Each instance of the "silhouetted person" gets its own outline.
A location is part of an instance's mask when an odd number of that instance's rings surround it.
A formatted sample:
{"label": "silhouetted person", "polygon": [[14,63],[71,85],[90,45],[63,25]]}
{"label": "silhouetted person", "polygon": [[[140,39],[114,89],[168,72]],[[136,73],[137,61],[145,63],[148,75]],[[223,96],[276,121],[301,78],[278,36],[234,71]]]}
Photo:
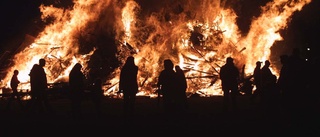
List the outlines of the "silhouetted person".
{"label": "silhouetted person", "polygon": [[252,103],[254,102],[257,97],[258,96],[259,96],[262,86],[261,81],[261,63],[263,62],[257,61],[256,64],[253,74],[253,84],[254,84],[256,88],[252,95],[250,99],[251,99]]}
{"label": "silhouetted person", "polygon": [[187,83],[185,75],[183,71],[178,64],[177,66],[176,64],[175,68],[177,79],[177,107],[178,111],[182,111],[182,112],[186,111],[186,110],[188,107],[187,94],[186,96]]}
{"label": "silhouetted person", "polygon": [[[307,89],[304,94],[307,94],[306,101],[306,113],[304,113],[304,114],[306,118],[304,119],[305,123],[302,124],[305,125],[309,125],[309,126],[305,128],[313,129],[316,124],[320,123],[320,117],[319,119],[320,110],[319,108],[320,94],[319,90],[315,90],[315,89],[319,89],[319,80],[314,80],[320,78],[320,58],[315,58],[314,60],[310,61],[308,72],[309,85]],[[316,130],[319,131],[320,131],[320,130]]]}
{"label": "silhouetted person", "polygon": [[291,81],[294,86],[294,87],[291,92],[296,96],[300,96],[305,94],[301,94],[301,90],[302,92],[306,87],[308,77],[306,77],[306,69],[305,69],[307,64],[306,63],[301,57],[300,55],[300,51],[298,48],[294,48],[291,55],[289,57],[288,61],[290,69],[291,72],[289,72],[295,75],[292,75],[292,81]]}
{"label": "silhouetted person", "polygon": [[260,101],[263,108],[265,108],[267,101],[268,98],[267,98],[270,91],[269,90],[270,86],[274,81],[274,76],[271,71],[270,66],[271,64],[269,60],[265,60],[264,62],[264,66],[261,69],[261,83],[262,87],[261,85],[260,97]]}
{"label": "silhouetted person", "polygon": [[239,95],[238,86],[239,76],[239,72],[238,68],[234,65],[233,58],[229,57],[226,60],[226,64],[221,67],[220,72],[220,77],[222,85],[223,95],[223,107],[224,111],[227,111],[228,109],[229,99],[231,95],[232,110],[237,110],[237,100],[236,100],[238,93]]}
{"label": "silhouetted person", "polygon": [[269,92],[267,94],[267,99],[268,107],[267,105],[268,109],[267,107],[268,110],[278,111],[280,106],[280,104],[281,94],[280,89],[277,84],[277,79],[276,75],[272,75],[270,81],[269,85],[267,85],[267,89]]}
{"label": "silhouetted person", "polygon": [[280,113],[281,115],[280,108],[281,106],[280,101],[281,97],[280,94],[280,90],[278,86],[277,85],[277,78],[275,75],[271,75],[269,80],[267,84],[263,87],[263,94],[262,96],[263,100],[262,104],[263,106],[262,111],[265,116],[265,121],[267,125],[267,126],[275,128],[280,128],[278,127],[280,123],[278,123],[282,120],[279,116]]}
{"label": "silhouetted person", "polygon": [[92,91],[92,100],[95,106],[96,112],[98,117],[102,116],[101,115],[101,105],[103,98],[102,80],[100,78],[96,78],[92,86],[91,93]]}
{"label": "silhouetted person", "polygon": [[135,109],[136,93],[137,95],[138,89],[137,77],[138,71],[138,66],[135,65],[134,58],[133,56],[129,56],[126,60],[125,64],[124,65],[121,70],[120,76],[119,87],[120,91],[123,93],[123,97],[124,105],[123,103],[124,111],[124,115],[128,118],[133,116]]}
{"label": "silhouetted person", "polygon": [[50,111],[52,111],[51,105],[49,104],[48,95],[47,79],[45,71],[43,67],[46,65],[45,59],[41,58],[40,60],[39,58],[39,64],[34,64],[34,65],[29,74],[30,78],[31,92],[30,108],[33,112],[36,106],[39,112]]}
{"label": "silhouetted person", "polygon": [[85,76],[82,71],[82,66],[80,63],[76,63],[73,67],[69,74],[69,84],[71,101],[72,107],[71,105],[73,119],[74,118],[77,119],[81,118],[82,114],[82,112],[81,108],[85,86]]}
{"label": "silhouetted person", "polygon": [[167,116],[173,113],[175,106],[175,99],[174,97],[176,93],[175,93],[177,89],[176,88],[176,82],[177,82],[176,78],[176,74],[174,70],[173,71],[174,66],[173,62],[169,59],[165,59],[163,63],[164,63],[164,69],[161,71],[159,77],[158,75],[158,80],[157,85],[159,90],[160,89],[162,93],[163,103],[163,107],[165,112]]}
{"label": "silhouetted person", "polygon": [[280,57],[280,61],[282,65],[277,83],[278,88],[279,87],[281,94],[281,104],[283,108],[285,113],[284,112],[285,116],[283,117],[287,118],[288,122],[292,119],[292,114],[294,109],[296,109],[296,106],[294,105],[297,100],[294,97],[293,91],[295,87],[295,85],[292,85],[294,80],[295,75],[292,67],[290,63],[289,56],[287,55],[281,55]]}
{"label": "silhouetted person", "polygon": [[21,109],[25,108],[24,107],[23,104],[21,100],[21,98],[18,92],[18,89],[17,88],[20,82],[18,78],[19,71],[18,70],[14,70],[14,73],[12,77],[10,82],[10,86],[12,90],[12,92],[8,101],[6,108],[6,110],[9,110],[10,108],[10,104],[11,106],[12,101],[16,99],[19,104]]}
{"label": "silhouetted person", "polygon": [[309,77],[306,76],[307,72],[305,71],[309,71],[311,70],[306,70],[306,62],[301,58],[300,51],[298,48],[294,48],[291,55],[289,56],[288,61],[288,66],[290,78],[288,82],[291,84],[288,88],[288,92],[286,94],[287,101],[288,101],[286,106],[287,110],[288,110],[286,114],[291,118],[290,121],[294,126],[301,125],[302,120],[303,122],[303,117],[307,117],[304,114],[306,110],[305,111],[306,106],[307,94],[308,94],[306,90],[307,88],[307,82],[309,78]]}
{"label": "silhouetted person", "polygon": [[277,86],[278,86],[281,92],[281,98],[284,106],[285,105],[289,105],[287,104],[289,100],[288,101],[290,94],[290,89],[293,85],[292,86],[290,82],[292,78],[292,75],[294,74],[290,74],[291,70],[290,72],[289,60],[289,56],[287,55],[281,55],[280,57],[280,61],[282,65],[282,66],[280,70],[279,77],[277,82]]}
{"label": "silhouetted person", "polygon": [[301,94],[301,90],[302,92],[306,87],[308,79],[306,69],[306,65],[307,67],[306,61],[303,61],[305,60],[301,58],[300,51],[298,48],[294,48],[291,55],[289,57],[288,61],[291,73],[295,75],[292,76],[292,84],[294,84],[293,92],[292,90],[293,94],[294,94],[298,96],[304,95],[305,94]]}

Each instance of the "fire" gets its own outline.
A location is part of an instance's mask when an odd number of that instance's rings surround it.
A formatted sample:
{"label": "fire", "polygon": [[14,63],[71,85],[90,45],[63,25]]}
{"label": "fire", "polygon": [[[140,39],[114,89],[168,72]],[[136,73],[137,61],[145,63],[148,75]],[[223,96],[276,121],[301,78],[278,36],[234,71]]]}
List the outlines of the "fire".
{"label": "fire", "polygon": [[[199,2],[189,0],[161,2],[154,8],[155,12],[146,11],[142,13],[144,9],[137,1],[131,0],[124,1],[100,0],[74,0],[74,6],[67,8],[59,8],[52,5],[47,6],[43,5],[39,7],[42,13],[42,20],[50,21],[39,35],[33,38],[31,43],[25,43],[25,48],[14,56],[14,65],[7,69],[8,74],[2,81],[2,87],[8,87],[14,69],[20,70],[19,78],[22,82],[20,89],[29,89],[29,78],[28,74],[33,64],[38,63],[38,59],[45,58],[48,63],[45,67],[49,83],[66,82],[68,74],[75,63],[80,62],[84,67],[85,75],[91,71],[87,63],[96,50],[95,45],[83,44],[80,40],[89,41],[94,39],[96,30],[114,34],[117,45],[117,51],[115,55],[122,64],[128,55],[135,55],[135,61],[139,68],[138,80],[140,87],[138,95],[154,96],[156,88],[157,76],[163,68],[162,64],[164,59],[170,58],[176,65],[180,65],[185,72],[188,84],[187,93],[199,93],[206,96],[222,94],[218,75],[220,67],[225,63],[225,58],[231,56],[235,58],[235,62],[239,69],[245,64],[244,72],[246,76],[251,74],[255,66],[255,62],[270,59],[270,49],[275,41],[283,40],[278,31],[285,28],[293,13],[301,9],[312,0],[274,0],[261,7],[261,14],[253,19],[248,34],[242,35],[236,23],[237,14],[232,9],[223,7],[219,0],[206,0]],[[118,83],[121,66],[114,69],[104,83],[110,83],[104,86],[105,95],[116,95],[118,90]],[[278,71],[272,68],[276,76]]]}

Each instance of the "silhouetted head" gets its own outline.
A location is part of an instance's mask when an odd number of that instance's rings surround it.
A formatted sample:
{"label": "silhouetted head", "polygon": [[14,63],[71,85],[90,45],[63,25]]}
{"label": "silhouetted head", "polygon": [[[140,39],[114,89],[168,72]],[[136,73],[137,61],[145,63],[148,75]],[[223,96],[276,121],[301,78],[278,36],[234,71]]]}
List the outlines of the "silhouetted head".
{"label": "silhouetted head", "polygon": [[19,73],[19,71],[18,70],[14,70],[14,75],[18,75]]}
{"label": "silhouetted head", "polygon": [[41,58],[40,60],[39,58],[39,64],[41,67],[45,66],[45,63],[46,65],[45,59]]}
{"label": "silhouetted head", "polygon": [[173,69],[174,66],[172,61],[170,59],[166,59],[165,61],[164,59],[164,68],[167,69]]}
{"label": "silhouetted head", "polygon": [[231,57],[227,57],[226,62],[228,64],[232,64],[233,62],[233,58]]}
{"label": "silhouetted head", "polygon": [[76,70],[81,70],[82,66],[80,63],[77,63],[75,64],[73,69]]}
{"label": "silhouetted head", "polygon": [[175,68],[176,72],[178,70],[181,70],[180,66],[178,65],[176,65]]}
{"label": "silhouetted head", "polygon": [[128,58],[127,56],[126,63],[126,64],[133,65],[135,64],[134,59],[134,57],[133,56],[129,56]]}
{"label": "silhouetted head", "polygon": [[256,64],[256,66],[261,66],[262,62],[261,61],[257,61]]}
{"label": "silhouetted head", "polygon": [[269,60],[265,60],[264,65],[268,67],[270,66],[270,61]]}

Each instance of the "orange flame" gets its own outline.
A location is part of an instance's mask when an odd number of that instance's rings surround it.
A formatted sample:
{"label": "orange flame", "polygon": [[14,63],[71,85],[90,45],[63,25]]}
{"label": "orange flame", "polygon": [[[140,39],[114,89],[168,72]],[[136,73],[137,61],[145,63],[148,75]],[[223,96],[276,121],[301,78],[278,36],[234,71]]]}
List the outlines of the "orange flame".
{"label": "orange flame", "polygon": [[[231,56],[235,58],[236,65],[240,68],[245,64],[245,69],[246,75],[250,75],[253,70],[256,61],[268,60],[270,56],[270,48],[274,42],[282,39],[278,31],[286,27],[293,13],[301,10],[303,6],[311,2],[311,0],[298,0],[294,1],[286,0],[275,0],[262,7],[260,16],[253,19],[249,33],[244,36],[241,34],[236,23],[237,14],[232,10],[220,7],[220,0],[206,0],[199,2],[188,0],[168,3],[164,5],[159,4],[160,9],[156,12],[151,12],[151,14],[141,14],[141,6],[135,1],[129,0],[122,3],[109,0],[75,0],[72,8],[58,8],[51,5],[47,6],[42,5],[39,7],[42,13],[42,19],[46,20],[49,17],[53,19],[37,37],[22,51],[14,56],[15,64],[6,71],[11,72],[15,69],[20,70],[19,78],[23,83],[28,83],[29,79],[28,74],[33,64],[38,62],[39,58],[46,58],[48,63],[45,67],[49,82],[53,83],[62,80],[67,81],[66,77],[75,63],[80,62],[86,68],[85,73],[90,69],[86,64],[90,57],[95,51],[95,47],[85,54],[79,51],[81,44],[78,38],[85,38],[90,39],[91,35],[85,32],[96,28],[91,28],[90,24],[98,22],[102,18],[111,21],[104,21],[104,25],[108,26],[107,31],[116,31],[115,41],[119,41],[117,48],[119,52],[116,56],[120,62],[123,62],[128,55],[134,55],[136,59],[136,63],[140,69],[138,76],[138,80],[140,87],[139,95],[146,95],[153,96],[156,89],[155,85],[159,72],[163,69],[162,60],[169,58],[176,64],[181,66],[185,71],[186,76],[188,79],[188,93],[200,93],[207,96],[214,95],[221,95],[220,81],[218,77],[220,66],[222,66],[226,57]],[[116,95],[118,90],[117,82],[119,81],[120,68],[115,69],[106,83],[111,83],[111,85],[105,86],[105,95]],[[2,87],[8,87],[11,76],[11,73],[10,72],[2,81]],[[20,88],[28,88],[28,85],[26,85]],[[277,70],[273,71],[277,75]]]}

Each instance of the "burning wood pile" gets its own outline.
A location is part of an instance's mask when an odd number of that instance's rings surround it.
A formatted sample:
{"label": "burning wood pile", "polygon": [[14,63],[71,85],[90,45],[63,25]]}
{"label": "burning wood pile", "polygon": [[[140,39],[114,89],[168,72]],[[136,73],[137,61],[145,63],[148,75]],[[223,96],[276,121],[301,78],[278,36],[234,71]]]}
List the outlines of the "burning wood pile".
{"label": "burning wood pile", "polygon": [[[282,40],[278,30],[285,28],[290,17],[295,11],[298,11],[312,0],[291,1],[275,0],[268,3],[261,8],[261,14],[252,20],[249,32],[243,35],[236,24],[237,13],[219,0],[206,0],[199,2],[190,0],[174,1],[158,1],[151,4],[144,4],[148,1],[119,1],[106,0],[102,1],[92,0],[78,0],[65,8],[53,5],[43,5],[39,7],[42,13],[41,19],[48,22],[43,31],[38,34],[31,43],[25,45],[23,49],[12,57],[13,64],[6,69],[7,74],[2,79],[2,87],[8,88],[11,73],[15,69],[20,70],[19,79],[27,84],[29,80],[28,74],[33,64],[37,63],[39,58],[45,58],[48,63],[45,67],[49,83],[59,83],[68,81],[67,77],[73,65],[78,62],[82,64],[89,82],[96,77],[102,78],[104,82],[105,96],[116,96],[118,91],[118,85],[120,70],[125,60],[130,55],[134,55],[139,69],[138,80],[140,88],[138,95],[155,96],[157,77],[159,73],[163,68],[162,63],[164,59],[171,59],[175,65],[179,65],[184,71],[187,78],[188,86],[187,92],[191,94],[200,94],[204,96],[222,95],[219,76],[220,67],[224,64],[225,58],[231,56],[235,59],[235,63],[240,70],[245,64],[246,68],[242,69],[244,78],[251,75],[256,61],[268,59],[270,55],[270,48],[276,40]],[[23,85],[22,89],[29,89],[29,85]],[[274,70],[276,75],[278,70]]]}

